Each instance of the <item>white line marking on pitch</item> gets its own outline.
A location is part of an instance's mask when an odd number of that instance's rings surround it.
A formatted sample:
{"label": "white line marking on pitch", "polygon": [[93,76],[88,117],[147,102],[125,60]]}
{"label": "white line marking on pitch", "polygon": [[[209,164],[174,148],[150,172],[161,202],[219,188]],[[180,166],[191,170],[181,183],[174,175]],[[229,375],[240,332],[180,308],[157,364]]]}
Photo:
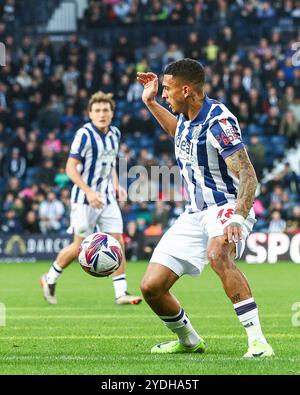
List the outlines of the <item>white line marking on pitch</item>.
{"label": "white line marking on pitch", "polygon": [[[35,337],[29,336],[1,336],[0,340],[54,340],[52,339],[59,340],[71,340],[92,339],[96,340],[107,339],[141,339],[164,338],[169,338],[169,335],[152,335],[136,336],[126,335],[122,336],[116,335],[101,335],[97,336],[97,335],[92,336],[85,335],[87,336],[81,335],[71,335],[69,336],[33,336]],[[207,339],[229,339],[244,338],[244,335],[207,335],[203,334],[203,337]],[[300,338],[300,334],[283,334],[267,334],[266,336],[269,338],[291,338],[293,339]]]}
{"label": "white line marking on pitch", "polygon": [[[126,315],[115,313],[117,314],[105,314],[101,313],[97,314],[77,315],[58,315],[48,314],[45,311],[45,315],[9,315],[9,308],[7,311],[7,320],[25,320],[29,319],[31,320],[54,319],[60,320],[69,319],[87,320],[90,319],[102,319],[100,320],[114,318],[118,317],[118,320],[123,319],[131,319],[135,317],[131,314]],[[290,314],[260,314],[264,318],[285,318],[290,319]],[[230,315],[223,315],[217,314],[219,315],[205,315],[207,319],[222,319],[226,318],[230,319]],[[143,315],[137,314],[135,318],[142,319],[148,319],[152,317],[152,315]],[[197,315],[192,315],[193,319],[202,318],[204,317],[204,315]]]}

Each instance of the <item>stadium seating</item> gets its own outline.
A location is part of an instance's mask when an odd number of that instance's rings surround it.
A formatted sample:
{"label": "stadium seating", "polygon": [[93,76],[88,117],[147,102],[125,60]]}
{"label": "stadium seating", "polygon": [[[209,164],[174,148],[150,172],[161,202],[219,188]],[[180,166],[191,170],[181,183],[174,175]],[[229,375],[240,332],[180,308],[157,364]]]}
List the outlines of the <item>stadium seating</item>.
{"label": "stadium seating", "polygon": [[[32,210],[38,213],[38,208],[50,189],[55,188],[57,197],[61,198],[61,190],[55,185],[54,178],[59,167],[64,166],[67,154],[62,147],[57,152],[46,145],[49,131],[53,131],[56,139],[69,145],[78,126],[87,120],[84,108],[88,96],[96,90],[113,91],[117,100],[117,106],[114,123],[123,131],[123,142],[131,153],[131,164],[137,164],[140,150],[147,149],[152,157],[150,164],[167,164],[168,160],[174,161],[174,155],[155,156],[155,147],[159,142],[160,127],[155,123],[153,136],[142,130],[137,133],[127,129],[123,121],[124,115],[129,114],[138,122],[143,105],[138,88],[135,84],[136,71],[144,68],[160,74],[165,64],[179,56],[192,57],[197,52],[197,57],[207,68],[207,91],[210,96],[222,100],[240,120],[245,142],[248,147],[252,137],[257,136],[264,148],[263,169],[257,168],[261,184],[266,184],[269,197],[278,183],[283,186],[295,205],[300,205],[299,184],[296,195],[283,175],[274,179],[269,177],[278,163],[288,162],[299,181],[300,168],[290,152],[296,152],[299,142],[300,106],[300,80],[296,71],[300,65],[287,65],[293,54],[290,45],[291,41],[299,41],[299,15],[292,10],[288,11],[281,1],[269,4],[267,11],[262,12],[260,1],[253,1],[249,7],[246,2],[232,1],[226,2],[225,9],[221,11],[219,2],[203,1],[203,8],[198,7],[199,2],[191,0],[177,10],[174,1],[162,1],[160,12],[152,8],[152,2],[137,1],[137,8],[121,16],[109,2],[90,1],[82,19],[78,21],[78,31],[69,36],[59,37],[43,35],[43,27],[61,1],[57,0],[48,1],[45,9],[37,8],[34,21],[30,19],[28,2],[16,0],[14,7],[9,7],[8,1],[0,0],[0,39],[6,46],[6,66],[0,69],[0,179],[2,232],[13,232],[16,228],[7,225],[7,209],[14,210],[19,227],[26,231],[26,213]],[[289,109],[293,111],[299,134],[291,141],[288,135],[279,135],[279,122]],[[17,210],[13,204],[8,204],[11,194],[16,200],[22,189],[38,184],[38,191],[32,199],[27,199],[22,210]],[[13,166],[9,166],[14,148],[26,159],[26,172],[13,191],[8,179],[17,176],[21,159],[15,160]],[[48,159],[54,166],[48,172],[50,182],[46,185],[39,184],[38,168],[44,166]],[[257,230],[268,229],[272,208],[266,207],[266,214],[256,223]],[[248,104],[247,115],[240,113],[240,106],[234,103],[234,95]],[[207,48],[210,39],[215,41],[216,58],[209,58]],[[249,98],[249,86],[259,90],[259,98],[253,104]],[[281,215],[288,223],[295,220],[290,211],[285,211],[282,202]],[[278,106],[279,120],[269,119],[269,108]],[[151,216],[137,226],[137,232],[143,232],[151,222]],[[134,214],[145,209],[139,203],[131,202],[129,206]],[[33,165],[28,142],[33,144],[38,162]],[[237,75],[241,76],[241,84],[234,88],[232,82]],[[67,107],[73,107],[75,113],[66,118]],[[189,39],[192,31],[198,36],[196,44]],[[244,78],[247,66],[251,71],[250,81]],[[125,73],[129,82],[122,86],[121,79]],[[65,202],[65,224],[68,220],[68,206]],[[275,88],[275,97],[269,97],[270,87]],[[170,202],[170,216],[175,202]],[[256,157],[251,157],[254,163],[258,162]],[[288,92],[293,85],[293,94]],[[25,128],[25,134],[18,129]],[[174,51],[174,41],[178,45]],[[65,225],[60,231],[65,232]],[[150,213],[153,207],[149,204]]]}

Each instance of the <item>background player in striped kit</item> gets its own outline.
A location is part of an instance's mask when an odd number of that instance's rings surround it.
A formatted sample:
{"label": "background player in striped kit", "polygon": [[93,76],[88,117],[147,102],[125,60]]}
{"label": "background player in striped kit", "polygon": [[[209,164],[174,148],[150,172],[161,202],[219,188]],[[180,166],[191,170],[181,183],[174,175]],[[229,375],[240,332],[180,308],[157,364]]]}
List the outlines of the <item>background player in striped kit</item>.
{"label": "background player in striped kit", "polygon": [[167,65],[164,73],[162,97],[177,116],[172,114],[155,100],[158,90],[158,77],[153,73],[138,73],[138,81],[144,86],[143,101],[161,125],[175,140],[175,154],[189,198],[189,202],[184,212],[162,238],[154,251],[141,285],[144,298],[153,310],[170,330],[177,334],[178,340],[158,344],[152,348],[151,353],[204,352],[205,343],[195,330],[180,304],[169,291],[182,274],[199,275],[208,262],[221,279],[225,292],[232,302],[237,315],[248,336],[248,351],[244,357],[260,357],[273,355],[273,349],[267,342],[262,332],[258,315],[258,311],[247,280],[234,263],[234,259],[240,257],[245,245],[245,240],[252,229],[255,220],[252,206],[257,184],[256,175],[241,139],[241,132],[236,118],[222,103],[208,98],[204,91],[205,74],[203,66],[195,60],[183,59]]}
{"label": "background player in striped kit", "polygon": [[[71,203],[70,226],[67,233],[74,233],[73,243],[61,250],[48,273],[43,275],[40,280],[45,298],[50,304],[56,304],[55,288],[57,280],[64,270],[78,255],[79,246],[84,238],[95,231],[95,225],[99,226],[100,231],[110,234],[117,239],[124,249],[122,216],[116,200],[116,195],[121,199],[126,199],[127,193],[119,184],[115,166],[118,153],[121,133],[117,127],[111,125],[114,113],[115,105],[112,95],[99,91],[90,98],[88,106],[90,121],[77,131],[74,138],[66,166],[66,172],[74,184],[71,195]],[[121,266],[112,276],[115,294],[115,303],[120,304],[139,304],[142,299],[137,296],[130,295],[127,291],[127,285],[125,273],[125,254]]]}

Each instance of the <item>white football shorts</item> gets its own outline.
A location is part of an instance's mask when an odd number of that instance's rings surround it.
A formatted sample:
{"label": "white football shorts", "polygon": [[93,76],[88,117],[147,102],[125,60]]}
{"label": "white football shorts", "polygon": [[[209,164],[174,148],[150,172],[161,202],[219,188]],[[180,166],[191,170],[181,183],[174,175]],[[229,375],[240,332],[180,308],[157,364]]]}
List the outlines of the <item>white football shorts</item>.
{"label": "white football shorts", "polygon": [[92,208],[91,206],[85,204],[75,203],[71,203],[70,226],[66,232],[70,234],[75,234],[79,236],[84,238],[96,231],[107,233],[123,233],[123,222],[121,212],[116,200],[103,208],[99,209]]}
{"label": "white football shorts", "polygon": [[[161,239],[153,252],[150,262],[161,264],[169,268],[179,276],[186,274],[194,276],[199,275],[208,263],[207,252],[208,240],[214,237],[223,235],[223,231],[227,221],[234,212],[235,207],[235,203],[229,203],[222,206],[211,206],[205,211],[189,214],[187,211],[182,214],[164,235]],[[240,258],[245,248],[245,242],[253,227],[256,221],[253,208],[242,226],[242,239],[236,243],[236,259]]]}

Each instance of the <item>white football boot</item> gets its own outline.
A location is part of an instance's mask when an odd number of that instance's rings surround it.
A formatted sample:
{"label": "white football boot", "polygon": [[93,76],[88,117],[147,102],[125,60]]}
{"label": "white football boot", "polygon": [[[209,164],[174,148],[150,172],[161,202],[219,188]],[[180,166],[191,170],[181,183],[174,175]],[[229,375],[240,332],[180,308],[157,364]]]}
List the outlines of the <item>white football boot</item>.
{"label": "white football boot", "polygon": [[43,294],[45,299],[49,304],[53,305],[57,304],[57,300],[55,296],[55,288],[56,284],[48,284],[47,281],[46,274],[44,274],[40,279],[40,284],[43,290]]}

